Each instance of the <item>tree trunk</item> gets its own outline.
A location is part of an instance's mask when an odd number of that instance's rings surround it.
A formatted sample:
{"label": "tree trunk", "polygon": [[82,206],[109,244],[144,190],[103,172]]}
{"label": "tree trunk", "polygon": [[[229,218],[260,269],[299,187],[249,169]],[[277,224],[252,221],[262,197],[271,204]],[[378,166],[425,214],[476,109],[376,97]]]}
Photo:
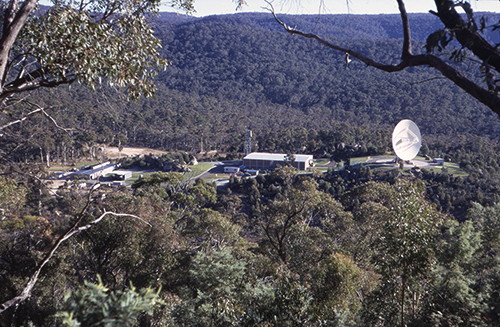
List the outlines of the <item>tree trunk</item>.
{"label": "tree trunk", "polygon": [[404,307],[405,297],[405,293],[406,281],[404,276],[402,276],[402,280],[401,299],[401,327],[405,327],[404,317],[405,305]]}
{"label": "tree trunk", "polygon": [[2,94],[4,90],[4,85],[6,80],[6,76],[8,72],[9,58],[10,52],[21,30],[25,24],[27,19],[36,6],[38,0],[25,0],[17,11],[18,0],[10,0],[6,12],[6,16],[4,19],[2,38],[0,40],[0,76],[1,80],[0,87],[0,94]]}

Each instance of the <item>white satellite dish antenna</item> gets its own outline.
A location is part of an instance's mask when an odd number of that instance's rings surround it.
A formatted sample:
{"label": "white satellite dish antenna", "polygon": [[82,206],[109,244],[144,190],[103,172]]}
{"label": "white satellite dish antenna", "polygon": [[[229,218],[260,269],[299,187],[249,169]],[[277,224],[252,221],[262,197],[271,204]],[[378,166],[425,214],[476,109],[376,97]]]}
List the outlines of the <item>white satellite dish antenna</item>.
{"label": "white satellite dish antenna", "polygon": [[392,137],[392,142],[393,148],[396,154],[400,159],[405,160],[411,160],[416,157],[421,147],[421,134],[419,129],[417,125],[411,120],[406,119],[400,121],[396,126],[393,132]]}

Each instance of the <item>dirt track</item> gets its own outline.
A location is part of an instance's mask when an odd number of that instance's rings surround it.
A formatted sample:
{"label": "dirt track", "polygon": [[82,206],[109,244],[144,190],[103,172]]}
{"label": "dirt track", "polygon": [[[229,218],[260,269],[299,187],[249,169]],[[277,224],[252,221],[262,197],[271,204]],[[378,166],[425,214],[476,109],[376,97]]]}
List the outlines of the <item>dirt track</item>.
{"label": "dirt track", "polygon": [[149,154],[158,155],[165,154],[168,152],[164,151],[147,148],[125,147],[123,148],[121,152],[119,151],[118,147],[106,147],[104,151],[105,155],[110,159],[128,156],[142,155]]}

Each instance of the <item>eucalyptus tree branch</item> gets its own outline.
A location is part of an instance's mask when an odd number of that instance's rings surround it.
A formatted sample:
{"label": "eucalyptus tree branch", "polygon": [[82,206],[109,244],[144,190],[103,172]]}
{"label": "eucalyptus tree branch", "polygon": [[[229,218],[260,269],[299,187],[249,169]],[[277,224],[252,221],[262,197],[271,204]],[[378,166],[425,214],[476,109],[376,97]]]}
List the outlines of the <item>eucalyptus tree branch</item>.
{"label": "eucalyptus tree branch", "polygon": [[75,130],[72,128],[67,128],[60,126],[54,118],[46,112],[46,109],[50,109],[53,107],[45,108],[41,107],[37,104],[27,100],[25,100],[25,102],[39,109],[41,109],[42,114],[49,120],[52,122],[55,127],[69,134],[69,131]]}
{"label": "eucalyptus tree branch", "polygon": [[45,73],[44,72],[43,68],[38,68],[34,70],[29,72],[24,75],[20,76],[14,80],[7,83],[4,87],[4,88],[3,92],[7,92],[7,90],[11,90],[22,87],[24,85],[30,82],[32,82],[39,78],[43,77]]}
{"label": "eucalyptus tree branch", "polygon": [[109,211],[102,213],[99,217],[85,225],[79,226],[84,218],[87,210],[92,202],[91,197],[93,188],[88,194],[86,203],[78,215],[77,218],[71,227],[61,236],[60,236],[34,272],[29,279],[25,287],[20,294],[0,304],[0,314],[11,307],[19,304],[26,300],[31,294],[32,290],[37,282],[40,274],[45,265],[52,259],[56,252],[63,243],[70,238],[75,235],[94,226],[100,222],[106,217],[110,215],[117,217],[128,217],[140,220],[151,227],[151,224],[150,224],[139,217],[135,215],[129,214],[117,213]]}
{"label": "eucalyptus tree branch", "polygon": [[267,224],[265,224],[259,219],[258,223],[265,233],[269,242],[274,249],[277,253],[280,253],[280,249],[278,245],[274,240],[271,234],[270,233],[270,223],[271,222],[267,221]]}
{"label": "eucalyptus tree branch", "polygon": [[120,2],[118,1],[114,1],[112,2],[107,4],[106,9],[102,15],[100,16],[100,20],[105,21],[110,17],[118,10],[120,6]]}
{"label": "eucalyptus tree branch", "polygon": [[36,69],[19,77],[7,84],[3,88],[3,92],[0,96],[1,98],[5,98],[13,94],[35,89],[41,87],[53,87],[58,86],[64,84],[69,84],[76,80],[76,75],[72,73],[66,76],[58,78],[47,76],[48,74],[44,68],[40,67]]}
{"label": "eucalyptus tree branch", "polygon": [[444,77],[443,77],[438,76],[434,77],[418,81],[411,82],[407,82],[408,84],[413,86],[414,85],[422,84],[428,82],[436,80],[442,80],[446,78]]}
{"label": "eucalyptus tree branch", "polygon": [[[10,52],[21,30],[25,24],[28,17],[36,6],[39,0],[25,0],[17,11],[15,10],[17,6],[18,0],[13,0],[13,2],[9,4],[9,10],[8,19],[3,23],[5,23],[2,35],[0,39],[0,76],[2,81],[7,71],[6,69],[8,64]],[[2,85],[0,85],[0,93],[2,93],[3,89]]]}
{"label": "eucalyptus tree branch", "polygon": [[67,133],[72,130],[75,130],[72,128],[65,128],[60,126],[55,119],[51,116],[42,108],[42,114],[53,123],[55,127],[61,130],[62,130]]}
{"label": "eucalyptus tree branch", "polygon": [[411,50],[411,45],[409,24],[406,11],[402,0],[397,0],[400,5],[400,10],[403,23],[403,30],[404,36],[402,56],[401,61],[396,65],[382,63],[351,49],[332,43],[313,33],[302,32],[295,27],[289,26],[277,17],[274,8],[270,2],[265,0],[269,7],[268,9],[272,14],[276,22],[283,27],[285,31],[293,35],[297,35],[315,40],[321,44],[331,49],[342,52],[353,57],[370,66],[386,72],[394,72],[401,71],[409,67],[424,66],[428,66],[438,70],[441,74],[488,107],[500,117],[500,97],[496,94],[487,89],[483,88],[469,79],[456,69],[438,57],[431,54],[412,55]]}
{"label": "eucalyptus tree branch", "polygon": [[0,100],[6,99],[16,94],[37,89],[42,87],[51,88],[59,86],[73,83],[77,78],[74,74],[66,77],[57,79],[57,78],[49,79],[51,78],[44,78],[42,73],[41,77],[43,78],[40,80],[35,80],[35,76],[28,75],[29,77],[22,78],[13,82],[13,83],[6,86],[3,91],[0,95]]}
{"label": "eucalyptus tree branch", "polygon": [[293,35],[298,35],[307,38],[313,39],[325,46],[334,50],[346,53],[355,58],[359,60],[369,66],[380,69],[387,72],[393,72],[400,71],[409,66],[403,61],[397,65],[390,65],[381,63],[374,60],[358,52],[345,47],[340,46],[332,43],[313,33],[307,33],[299,30],[295,27],[289,26],[278,18],[272,5],[269,1],[265,1],[270,7],[270,11],[274,17],[275,21],[283,27],[285,31]]}
{"label": "eucalyptus tree branch", "polygon": [[[20,79],[24,77],[26,72],[27,65],[23,65],[23,63],[26,59],[27,58],[27,54],[23,54],[18,57],[22,58],[15,64],[14,65],[15,60],[11,61],[14,66],[21,66],[19,70],[19,72],[16,79]],[[3,81],[1,82],[5,84],[5,81]],[[8,69],[10,70],[10,66]]]}
{"label": "eucalyptus tree branch", "polygon": [[404,2],[401,0],[397,0],[398,5],[401,17],[403,28],[403,46],[401,59],[405,60],[405,59],[410,57],[411,55],[412,57],[411,38],[411,34],[409,21],[407,12],[405,6]]}
{"label": "eucalyptus tree branch", "polygon": [[[457,4],[450,6],[450,0],[435,0],[437,12],[430,11],[437,16],[446,27],[453,30],[457,40],[465,47],[469,49],[479,58],[484,62],[494,67],[497,72],[500,72],[500,51],[482,37],[477,31],[472,15],[472,9],[465,10],[469,20],[473,24],[464,21],[455,8]],[[458,4],[463,7],[464,4]]]}

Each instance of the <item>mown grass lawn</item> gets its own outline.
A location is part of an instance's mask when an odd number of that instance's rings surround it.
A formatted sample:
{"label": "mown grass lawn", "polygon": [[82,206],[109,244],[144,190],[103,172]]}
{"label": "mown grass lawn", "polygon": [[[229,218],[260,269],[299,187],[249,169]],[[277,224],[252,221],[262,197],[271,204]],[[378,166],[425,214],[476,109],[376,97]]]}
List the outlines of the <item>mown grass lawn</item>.
{"label": "mown grass lawn", "polygon": [[232,174],[226,173],[219,173],[217,174],[210,174],[207,176],[203,178],[207,183],[210,183],[220,179],[228,179],[230,178]]}
{"label": "mown grass lawn", "polygon": [[446,162],[445,161],[444,166],[448,171],[448,173],[452,174],[453,176],[466,177],[469,175],[468,173],[463,170],[459,167],[459,164],[451,162]]}
{"label": "mown grass lawn", "polygon": [[439,173],[443,172],[443,169],[446,168],[447,173],[455,177],[466,177],[470,175],[459,167],[459,164],[451,162],[445,162],[443,166],[438,166],[434,168],[425,168],[429,171]]}
{"label": "mown grass lawn", "polygon": [[184,180],[188,180],[188,179],[196,177],[200,175],[214,167],[215,167],[215,163],[213,162],[200,162],[196,165],[191,165],[187,166],[191,169],[191,172],[188,172],[184,173]]}
{"label": "mown grass lawn", "polygon": [[132,184],[136,182],[141,176],[145,177],[149,175],[154,173],[155,172],[147,171],[133,171],[132,173],[132,177],[126,180],[127,185],[128,184]]}
{"label": "mown grass lawn", "polygon": [[58,164],[51,165],[48,169],[49,172],[58,172],[67,171],[70,169],[75,168],[80,169],[85,166],[91,165],[95,165],[100,163],[102,162],[96,161],[80,161],[82,162],[77,162],[73,165],[67,164],[66,165]]}
{"label": "mown grass lawn", "polygon": [[360,163],[364,163],[366,162],[368,157],[359,157],[355,158],[350,158],[350,164],[353,165]]}
{"label": "mown grass lawn", "polygon": [[315,165],[325,165],[331,162],[329,161],[331,160],[324,158],[320,159],[315,159],[313,160]]}

